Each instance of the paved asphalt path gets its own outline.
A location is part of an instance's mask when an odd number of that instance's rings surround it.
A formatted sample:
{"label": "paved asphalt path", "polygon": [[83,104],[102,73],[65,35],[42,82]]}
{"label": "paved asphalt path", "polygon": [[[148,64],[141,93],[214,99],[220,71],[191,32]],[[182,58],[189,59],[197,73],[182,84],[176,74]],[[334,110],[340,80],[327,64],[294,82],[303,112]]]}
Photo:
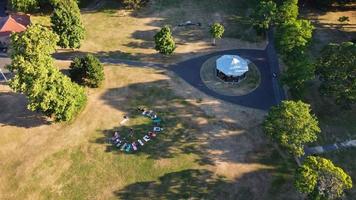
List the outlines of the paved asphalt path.
{"label": "paved asphalt path", "polygon": [[[172,70],[178,75],[190,84],[208,95],[231,103],[248,107],[265,110],[268,110],[271,106],[279,104],[279,99],[277,99],[275,93],[272,73],[274,73],[269,65],[268,59],[265,50],[238,49],[237,50],[231,50],[218,52],[207,55],[189,60],[179,63],[172,67]],[[213,56],[225,55],[224,54],[238,55],[253,62],[258,68],[261,74],[261,82],[257,89],[250,93],[242,96],[229,96],[220,94],[213,91],[208,88],[203,82],[200,76],[200,70],[204,62]]]}

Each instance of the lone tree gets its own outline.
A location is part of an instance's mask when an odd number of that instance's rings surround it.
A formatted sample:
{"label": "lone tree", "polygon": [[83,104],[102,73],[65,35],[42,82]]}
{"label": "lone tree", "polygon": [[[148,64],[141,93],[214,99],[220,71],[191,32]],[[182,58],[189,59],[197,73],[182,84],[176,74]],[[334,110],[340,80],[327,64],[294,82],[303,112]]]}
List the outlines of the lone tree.
{"label": "lone tree", "polygon": [[277,28],[276,37],[276,45],[280,53],[284,54],[285,55],[289,53],[291,53],[297,49],[305,49],[311,40],[314,27],[313,26],[308,20],[297,20],[290,22],[283,24],[282,24]]}
{"label": "lone tree", "polygon": [[99,60],[99,59],[94,56],[90,54],[89,54],[84,57],[80,58],[75,58],[71,64],[70,67],[71,68],[70,72],[71,78],[81,84],[85,85],[89,87],[96,88],[100,86],[102,82],[105,78],[104,72],[104,68],[102,64]]}
{"label": "lone tree", "polygon": [[80,17],[80,11],[76,1],[74,0],[65,0],[61,1],[55,2],[53,14],[51,16],[52,29],[59,37],[58,45],[63,48],[78,48],[81,46],[81,42],[84,38],[85,30]]}
{"label": "lone tree", "polygon": [[318,122],[315,116],[310,113],[310,105],[304,103],[300,101],[295,102],[293,101],[284,101],[279,105],[271,108],[266,119],[263,124],[264,132],[269,136],[275,141],[295,156],[300,156],[304,155],[304,144],[315,141],[317,138],[317,134],[320,133],[320,129],[318,126]]}
{"label": "lone tree", "polygon": [[172,33],[169,27],[170,26],[165,26],[154,36],[155,44],[156,44],[155,49],[160,53],[166,55],[171,55],[174,51],[176,48],[176,46],[174,40],[172,36]]}
{"label": "lone tree", "polygon": [[298,190],[302,193],[308,194],[309,198],[315,200],[329,200],[338,198],[343,196],[345,190],[352,188],[352,180],[350,176],[340,168],[335,166],[330,160],[324,158],[318,157],[310,156],[306,158],[306,159],[303,165],[296,171],[295,180],[295,185]]}
{"label": "lone tree", "polygon": [[261,32],[262,31],[269,29],[270,25],[275,21],[277,10],[277,6],[275,2],[271,1],[260,1],[260,2],[253,15],[253,25],[257,31]]}
{"label": "lone tree", "polygon": [[321,55],[316,64],[317,73],[322,83],[321,82],[320,90],[321,94],[329,96],[335,98],[336,103],[344,107],[348,107],[356,102],[356,44],[351,42],[347,42],[339,44],[329,44],[322,50]]}
{"label": "lone tree", "polygon": [[218,23],[213,23],[215,24],[212,24],[210,28],[210,32],[213,38],[213,45],[216,45],[216,39],[221,39],[225,31],[224,26],[222,24]]}
{"label": "lone tree", "polygon": [[71,82],[69,78],[60,73],[58,69],[54,67],[51,55],[54,51],[58,40],[57,36],[46,28],[39,25],[32,25],[24,32],[12,35],[11,40],[11,56],[12,62],[8,70],[17,74],[10,80],[10,86],[14,91],[22,93],[27,96],[28,102],[28,109],[41,112],[45,115],[52,118],[56,121],[68,121],[74,118],[85,106],[87,98],[84,89],[78,85]]}

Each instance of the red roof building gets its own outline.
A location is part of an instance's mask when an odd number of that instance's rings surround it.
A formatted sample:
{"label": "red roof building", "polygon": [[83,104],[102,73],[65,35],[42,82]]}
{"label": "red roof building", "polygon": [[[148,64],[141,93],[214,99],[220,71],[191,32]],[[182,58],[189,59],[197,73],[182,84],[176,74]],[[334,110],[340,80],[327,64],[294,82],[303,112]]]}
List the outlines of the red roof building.
{"label": "red roof building", "polygon": [[12,33],[17,32],[22,32],[26,30],[28,25],[30,25],[31,21],[30,20],[30,16],[25,14],[13,14],[8,16],[0,18],[0,42],[7,45],[9,42],[9,38]]}

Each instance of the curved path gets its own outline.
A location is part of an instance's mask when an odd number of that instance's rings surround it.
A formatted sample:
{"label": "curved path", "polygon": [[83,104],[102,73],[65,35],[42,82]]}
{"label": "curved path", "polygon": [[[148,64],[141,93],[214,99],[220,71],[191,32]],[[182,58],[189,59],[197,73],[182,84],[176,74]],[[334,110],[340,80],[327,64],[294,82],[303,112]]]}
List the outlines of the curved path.
{"label": "curved path", "polygon": [[[237,49],[239,50],[230,50],[218,52],[196,58],[185,61],[173,66],[172,70],[191,85],[195,87],[201,91],[211,96],[225,101],[244,106],[258,109],[267,110],[272,106],[279,103],[279,99],[277,98],[275,93],[272,73],[277,73],[273,71],[269,65],[268,59],[265,50]],[[250,60],[256,65],[261,73],[261,82],[257,89],[248,94],[241,96],[228,96],[220,94],[208,88],[203,82],[200,76],[200,71],[202,66],[205,61],[214,56],[222,55],[229,54],[238,55]]]}

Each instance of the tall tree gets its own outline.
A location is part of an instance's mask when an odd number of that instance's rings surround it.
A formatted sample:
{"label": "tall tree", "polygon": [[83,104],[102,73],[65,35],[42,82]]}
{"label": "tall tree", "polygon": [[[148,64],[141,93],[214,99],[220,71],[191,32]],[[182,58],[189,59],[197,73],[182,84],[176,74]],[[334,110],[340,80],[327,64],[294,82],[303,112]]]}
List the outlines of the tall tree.
{"label": "tall tree", "polygon": [[286,56],[284,60],[286,64],[288,67],[286,71],[282,74],[282,82],[288,86],[293,96],[294,97],[300,99],[303,95],[306,88],[306,83],[311,80],[315,79],[315,66],[312,62],[308,54],[303,51],[296,51],[292,53],[291,53]]}
{"label": "tall tree", "polygon": [[295,156],[300,156],[304,155],[304,144],[315,141],[317,138],[317,134],[320,133],[320,129],[318,126],[318,122],[315,116],[311,114],[310,105],[304,103],[300,101],[295,102],[293,101],[284,101],[279,105],[271,108],[263,124],[264,130],[266,134],[283,147],[287,149],[291,153]]}
{"label": "tall tree", "polygon": [[59,37],[58,45],[63,48],[78,48],[81,46],[81,42],[84,38],[85,30],[83,25],[81,19],[80,11],[76,1],[74,0],[64,0],[62,1],[58,1],[54,6],[54,10],[51,16],[52,29]]}
{"label": "tall tree", "polygon": [[11,6],[12,10],[19,12],[28,12],[36,10],[38,8],[39,4],[38,0],[9,0],[9,2]]}
{"label": "tall tree", "polygon": [[299,14],[298,0],[287,0],[282,3],[278,10],[278,19],[279,23],[288,23],[292,22],[296,20]]}
{"label": "tall tree", "polygon": [[55,121],[70,121],[78,113],[82,110],[86,102],[86,95],[84,89],[78,85],[71,82],[69,78],[60,73],[58,69],[54,67],[51,55],[54,51],[58,40],[57,36],[46,28],[39,25],[32,25],[24,32],[14,34],[11,39],[11,54],[12,62],[8,69],[17,74],[10,80],[10,86],[14,91],[22,93],[26,95],[29,103],[28,108],[33,111],[39,111],[46,115],[46,116],[53,117]]}
{"label": "tall tree", "polygon": [[173,38],[172,35],[171,28],[170,30],[169,26],[165,26],[154,36],[155,44],[156,44],[155,48],[158,52],[162,54],[169,55],[173,53],[176,48],[176,46]]}
{"label": "tall tree", "polygon": [[310,199],[317,200],[329,200],[338,198],[343,196],[344,190],[351,189],[352,187],[352,180],[350,176],[342,169],[335,166],[330,160],[320,157],[308,156],[303,164],[297,171],[295,177],[295,185],[297,189],[301,192],[309,195]]}
{"label": "tall tree", "polygon": [[216,45],[216,39],[221,39],[225,31],[224,26],[222,24],[218,23],[213,23],[215,24],[212,24],[210,28],[210,32],[213,38],[213,45]]}
{"label": "tall tree", "polygon": [[335,98],[337,104],[348,107],[352,104],[356,103],[356,44],[351,42],[347,42],[339,44],[329,44],[322,50],[321,55],[316,64],[317,72],[319,76],[321,81],[320,92],[324,95],[330,96]]}
{"label": "tall tree", "polygon": [[312,37],[313,30],[314,28],[310,21],[306,20],[296,20],[291,22],[285,23],[281,25],[277,28],[276,39],[277,47],[280,53],[284,54],[284,55],[292,52],[298,49],[300,50],[305,49],[310,42]]}
{"label": "tall tree", "polygon": [[277,10],[277,6],[275,2],[271,1],[260,1],[260,2],[256,9],[255,10],[254,14],[252,16],[253,21],[253,25],[257,31],[264,31],[268,29],[269,29],[270,25],[273,24],[276,19]]}
{"label": "tall tree", "polygon": [[99,60],[99,59],[94,56],[90,54],[89,54],[84,57],[80,58],[75,58],[71,64],[70,67],[71,68],[70,72],[72,79],[77,81],[81,84],[94,88],[95,88],[99,87],[104,79],[105,79],[104,74],[104,68],[102,64]]}

